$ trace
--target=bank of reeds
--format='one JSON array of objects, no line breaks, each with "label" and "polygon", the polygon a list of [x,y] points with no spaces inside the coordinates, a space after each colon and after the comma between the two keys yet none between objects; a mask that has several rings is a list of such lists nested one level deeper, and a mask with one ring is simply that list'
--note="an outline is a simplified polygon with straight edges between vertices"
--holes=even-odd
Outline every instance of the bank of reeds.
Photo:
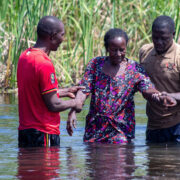
[{"label": "bank of reeds", "polygon": [[138,53],[139,49],[142,45],[151,41],[151,26],[154,19],[158,16],[163,14],[171,16],[176,21],[176,34],[175,39],[177,42],[180,31],[180,4],[178,0],[130,0],[105,0],[56,0],[52,1],[46,0],[18,0],[14,1],[10,0],[0,0],[0,61],[7,64],[7,70],[5,79],[2,84],[6,87],[14,87],[16,80],[16,70],[18,58],[22,51],[29,46],[32,46],[36,38],[36,26],[40,18],[45,15],[54,15],[60,18],[65,23],[66,36],[65,40],[57,52],[52,53],[51,57],[55,65],[56,71],[62,86],[73,84],[77,83],[80,78],[87,63],[93,56],[105,55],[105,50],[103,44],[103,37],[105,32],[112,27],[119,27],[123,29],[128,33],[130,40],[128,46],[127,56],[135,60],[138,60]]}]

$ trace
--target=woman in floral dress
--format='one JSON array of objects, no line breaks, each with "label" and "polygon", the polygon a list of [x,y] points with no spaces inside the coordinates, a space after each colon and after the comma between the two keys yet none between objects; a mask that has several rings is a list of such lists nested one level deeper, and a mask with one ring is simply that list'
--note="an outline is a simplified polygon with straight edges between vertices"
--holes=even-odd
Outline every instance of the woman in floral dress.
[{"label": "woman in floral dress", "polygon": [[[154,87],[144,70],[138,63],[125,57],[128,38],[127,34],[122,29],[111,29],[105,34],[104,41],[106,50],[109,56],[94,57],[88,64],[84,76],[79,84],[87,88],[77,93],[81,93],[82,104],[91,93],[91,100],[89,112],[86,118],[86,123],[84,137],[84,142],[94,142],[117,143],[128,143],[134,138],[135,132],[135,122],[134,99],[134,94],[139,90],[145,98],[150,99],[168,106],[172,106],[176,104],[174,100],[166,96],[161,96],[159,92]],[[76,118],[75,111],[71,110],[68,117],[67,128],[69,135],[72,135],[73,131],[72,126]]]}]

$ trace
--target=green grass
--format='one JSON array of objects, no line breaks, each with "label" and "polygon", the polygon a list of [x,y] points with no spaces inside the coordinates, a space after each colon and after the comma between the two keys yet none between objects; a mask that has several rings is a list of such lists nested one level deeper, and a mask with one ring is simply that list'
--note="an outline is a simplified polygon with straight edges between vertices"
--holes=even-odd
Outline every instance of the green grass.
[{"label": "green grass", "polygon": [[177,0],[128,0],[105,0],[56,0],[52,1],[44,0],[0,0],[0,61],[7,63],[11,73],[7,74],[7,82],[6,86],[14,87],[16,84],[16,71],[18,58],[21,52],[28,47],[33,45],[36,39],[36,26],[40,18],[45,15],[54,15],[61,19],[65,23],[66,36],[65,40],[57,52],[52,53],[51,57],[54,62],[59,81],[62,86],[68,86],[72,84],[76,84],[82,76],[85,66],[92,57],[96,56],[105,55],[105,49],[103,43],[103,36],[108,29],[114,27],[119,27],[126,31],[129,37],[129,41],[127,55],[130,59],[138,60],[138,51],[143,44],[151,42],[151,26],[154,19],[158,16],[164,14],[172,17],[176,24],[176,32],[175,39],[177,42],[180,32],[180,2]]}]

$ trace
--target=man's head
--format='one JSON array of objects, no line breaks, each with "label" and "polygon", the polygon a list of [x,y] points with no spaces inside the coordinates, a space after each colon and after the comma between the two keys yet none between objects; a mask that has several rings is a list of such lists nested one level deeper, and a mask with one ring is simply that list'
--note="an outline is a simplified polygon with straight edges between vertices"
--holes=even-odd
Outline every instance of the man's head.
[{"label": "man's head", "polygon": [[39,22],[37,27],[37,31],[38,39],[45,41],[48,43],[50,50],[54,51],[58,50],[57,49],[64,39],[64,24],[57,18],[53,16],[43,16],[45,17],[41,18]]},{"label": "man's head", "polygon": [[173,42],[173,38],[175,34],[175,24],[173,20],[173,19],[168,16],[158,16],[154,21],[152,27],[152,39],[154,46],[154,47],[158,54],[161,54],[166,52],[172,44]]}]

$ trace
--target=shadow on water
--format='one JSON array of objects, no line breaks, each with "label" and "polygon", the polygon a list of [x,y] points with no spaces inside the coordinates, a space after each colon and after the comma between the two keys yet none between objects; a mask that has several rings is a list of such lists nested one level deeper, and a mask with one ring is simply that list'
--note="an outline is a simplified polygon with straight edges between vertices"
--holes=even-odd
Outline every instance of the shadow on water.
[{"label": "shadow on water", "polygon": [[61,114],[61,144],[60,148],[56,147],[48,148],[17,148],[17,141],[18,115],[17,98],[13,95],[9,96],[0,96],[0,175],[0,179],[34,179],[32,180],[40,179],[44,180],[57,179],[70,179],[77,180],[81,179],[86,180],[102,180],[147,179],[180,179],[180,174],[179,170],[180,164],[180,145],[172,144],[146,144],[145,141],[146,119],[145,112],[145,102],[140,95],[137,95],[135,99],[136,105],[136,118],[137,122],[136,129],[136,136],[134,143],[126,145],[90,143],[83,143],[84,123],[85,116],[88,110],[88,102],[83,112],[78,115],[78,126],[72,137],[69,137],[65,128],[66,124],[67,112]]}]

